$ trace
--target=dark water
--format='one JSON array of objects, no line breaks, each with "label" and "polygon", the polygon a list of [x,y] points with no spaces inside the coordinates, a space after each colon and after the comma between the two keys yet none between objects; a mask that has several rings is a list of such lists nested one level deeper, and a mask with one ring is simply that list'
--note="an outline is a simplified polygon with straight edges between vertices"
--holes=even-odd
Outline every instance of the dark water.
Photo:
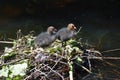
[{"label": "dark water", "polygon": [[[67,26],[68,23],[74,23],[79,30],[80,25],[81,27],[82,25],[82,29],[80,35],[79,33],[80,38],[82,38],[84,42],[87,42],[88,44],[92,44],[92,45],[97,47],[97,49],[102,50],[106,50],[111,49],[120,48],[120,20],[119,16],[107,16],[107,17],[99,13],[93,12],[85,12],[87,13],[82,13],[72,14],[65,16],[63,15],[61,16],[45,15],[37,17],[26,17],[12,18],[8,18],[0,19],[0,39],[3,39],[4,36],[4,39],[13,38],[17,37],[16,36],[16,31],[19,29],[21,29],[24,34],[28,34],[31,30],[34,30],[36,33],[36,35],[43,31],[45,31],[48,26],[51,25],[55,26],[58,30],[59,29],[63,27]],[[2,44],[1,43],[0,48],[2,48]]]}]

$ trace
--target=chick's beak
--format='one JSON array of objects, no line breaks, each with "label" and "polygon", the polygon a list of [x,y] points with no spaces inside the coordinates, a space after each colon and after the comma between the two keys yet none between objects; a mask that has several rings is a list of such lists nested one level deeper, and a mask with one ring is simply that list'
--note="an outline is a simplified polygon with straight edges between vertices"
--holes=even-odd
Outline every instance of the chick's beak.
[{"label": "chick's beak", "polygon": [[55,35],[57,33],[57,29],[54,29],[53,32]]},{"label": "chick's beak", "polygon": [[74,30],[76,30],[77,29],[74,25]]}]

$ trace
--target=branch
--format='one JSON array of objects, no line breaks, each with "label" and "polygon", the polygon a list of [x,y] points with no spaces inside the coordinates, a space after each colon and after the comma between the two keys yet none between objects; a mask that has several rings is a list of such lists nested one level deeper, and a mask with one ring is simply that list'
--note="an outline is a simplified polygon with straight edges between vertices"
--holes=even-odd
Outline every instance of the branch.
[{"label": "branch", "polygon": [[59,73],[54,70],[49,66],[45,64],[42,64],[47,67],[52,71],[58,75],[63,79],[61,80],[64,80],[64,77]]},{"label": "branch", "polygon": [[119,47],[118,49],[114,49],[103,51],[102,53],[108,52],[119,51],[120,49]]},{"label": "branch", "polygon": [[0,67],[3,66],[4,66],[8,65],[13,64],[20,61],[26,59],[24,58],[16,60],[6,63],[2,64],[1,63]]},{"label": "branch", "polygon": [[80,27],[76,34],[77,34],[81,31],[82,27]]},{"label": "branch", "polygon": [[85,57],[91,59],[108,59],[115,60],[119,60],[120,58],[120,57],[91,57],[85,56],[81,56],[83,59]]},{"label": "branch", "polygon": [[61,59],[60,57],[59,59],[51,69],[53,69],[51,70],[50,71],[48,74],[50,74],[50,72],[54,69]]},{"label": "branch", "polygon": [[0,43],[12,44],[15,42],[5,41],[0,41]]}]

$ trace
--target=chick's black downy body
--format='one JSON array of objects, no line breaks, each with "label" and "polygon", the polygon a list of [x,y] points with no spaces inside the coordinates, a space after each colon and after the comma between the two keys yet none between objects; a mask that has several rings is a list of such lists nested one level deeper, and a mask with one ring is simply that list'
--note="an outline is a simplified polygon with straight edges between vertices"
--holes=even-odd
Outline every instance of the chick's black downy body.
[{"label": "chick's black downy body", "polygon": [[62,41],[66,41],[73,37],[75,35],[75,31],[72,31],[66,28],[62,28],[62,29],[58,31],[56,35],[58,39]]},{"label": "chick's black downy body", "polygon": [[35,44],[39,47],[44,47],[49,46],[54,40],[55,42],[56,37],[55,33],[56,35],[56,30],[53,26],[49,26],[51,27],[48,27],[47,32],[43,32],[38,35],[34,41]]},{"label": "chick's black downy body", "polygon": [[62,47],[63,45],[63,41],[65,41],[65,45],[66,45],[66,41],[72,38],[76,35],[76,31],[75,30],[76,28],[74,24],[70,23],[71,24],[68,24],[67,28],[63,28],[58,31],[56,35],[57,38],[62,41]]}]

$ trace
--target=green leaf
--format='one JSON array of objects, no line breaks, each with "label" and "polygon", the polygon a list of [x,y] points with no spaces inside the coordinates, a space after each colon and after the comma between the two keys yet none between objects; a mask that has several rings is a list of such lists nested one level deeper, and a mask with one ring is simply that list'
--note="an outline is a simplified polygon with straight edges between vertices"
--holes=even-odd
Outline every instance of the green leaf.
[{"label": "green leaf", "polygon": [[24,76],[28,67],[28,60],[23,60],[21,63],[13,65],[5,66],[4,65],[0,71],[0,77],[5,76],[3,77],[7,77],[14,78],[16,76]]},{"label": "green leaf", "polygon": [[3,66],[1,70],[0,71],[0,77],[5,76],[3,77],[8,77],[9,68],[7,66]]},{"label": "green leaf", "polygon": [[77,61],[80,62],[84,61],[79,57],[77,57]]}]

